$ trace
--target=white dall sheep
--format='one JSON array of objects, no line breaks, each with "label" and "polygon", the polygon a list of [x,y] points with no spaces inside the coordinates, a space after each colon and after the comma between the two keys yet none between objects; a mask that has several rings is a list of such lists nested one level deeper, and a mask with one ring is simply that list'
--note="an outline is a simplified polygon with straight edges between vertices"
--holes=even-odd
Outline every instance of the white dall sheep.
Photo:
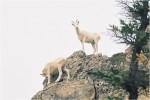
[{"label": "white dall sheep", "polygon": [[43,70],[41,75],[44,77],[47,77],[48,79],[48,85],[50,83],[52,72],[53,74],[54,70],[58,69],[59,75],[56,81],[54,82],[59,82],[62,75],[62,69],[64,69],[67,73],[68,77],[67,78],[67,82],[70,78],[70,73],[69,69],[67,69],[65,65],[66,61],[66,59],[65,58],[61,58],[61,57],[57,59],[46,64]]},{"label": "white dall sheep", "polygon": [[98,42],[100,39],[100,35],[96,33],[92,33],[85,31],[81,30],[78,25],[79,25],[79,21],[77,19],[76,22],[72,21],[72,25],[75,27],[78,38],[80,41],[82,45],[82,51],[84,51],[85,53],[84,47],[84,43],[91,43],[92,46],[94,50],[93,54],[97,54],[98,52]]}]

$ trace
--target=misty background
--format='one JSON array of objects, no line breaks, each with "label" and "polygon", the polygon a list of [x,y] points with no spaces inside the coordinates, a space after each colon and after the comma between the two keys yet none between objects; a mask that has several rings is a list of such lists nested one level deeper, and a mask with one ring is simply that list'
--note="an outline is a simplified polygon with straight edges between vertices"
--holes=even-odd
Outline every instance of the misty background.
[{"label": "misty background", "polygon": [[[75,29],[71,24],[72,19],[74,22],[77,18],[80,21],[79,26],[82,29],[90,32],[94,32],[98,33],[101,37],[99,44],[99,52],[110,57],[114,54],[120,52],[124,52],[126,45],[118,44],[112,40],[110,36],[107,35],[109,26],[111,24],[119,25],[119,19],[121,18],[119,14],[120,10],[115,1],[116,0],[2,0],[1,3],[1,31],[0,46],[1,50],[0,67],[1,74],[0,86],[0,96],[1,100],[29,100],[39,91],[43,89],[42,83],[44,79],[40,74],[46,63],[59,57],[67,57],[77,50],[81,50],[81,44],[77,37]],[[92,54],[93,52],[92,46],[89,44],[85,44],[85,50],[86,54]]]}]

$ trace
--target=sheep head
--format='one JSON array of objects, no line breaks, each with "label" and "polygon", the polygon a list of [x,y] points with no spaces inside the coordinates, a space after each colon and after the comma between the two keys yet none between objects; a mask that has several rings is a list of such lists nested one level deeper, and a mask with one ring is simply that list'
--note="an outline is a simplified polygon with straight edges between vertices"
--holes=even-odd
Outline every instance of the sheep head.
[{"label": "sheep head", "polygon": [[41,73],[43,74],[39,74],[42,75],[44,77],[46,77],[46,74],[45,73]]},{"label": "sheep head", "polygon": [[77,19],[74,23],[74,21],[71,21],[73,26],[76,28],[78,27],[79,21]]}]

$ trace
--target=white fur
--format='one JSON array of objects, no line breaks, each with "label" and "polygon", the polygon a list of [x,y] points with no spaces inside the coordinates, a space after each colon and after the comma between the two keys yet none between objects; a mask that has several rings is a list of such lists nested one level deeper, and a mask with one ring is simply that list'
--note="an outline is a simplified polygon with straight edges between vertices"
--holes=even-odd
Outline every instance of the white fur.
[{"label": "white fur", "polygon": [[100,35],[96,33],[92,33],[85,31],[81,30],[78,25],[79,23],[79,22],[77,19],[76,22],[73,22],[72,20],[72,25],[75,27],[77,35],[78,35],[78,39],[79,39],[82,45],[82,49],[85,53],[84,47],[84,43],[91,43],[92,46],[94,50],[93,54],[97,54],[98,52],[98,42],[100,39]]},{"label": "white fur", "polygon": [[48,78],[48,85],[50,82],[51,76],[54,70],[57,69],[58,69],[59,75],[56,81],[54,82],[59,82],[60,79],[62,75],[62,69],[64,66],[64,70],[67,72],[68,78],[67,76],[67,80],[70,79],[70,71],[66,68],[65,63],[66,63],[66,59],[65,58],[61,58],[61,57],[57,59],[46,64],[43,70],[41,75],[43,75],[43,76]]}]

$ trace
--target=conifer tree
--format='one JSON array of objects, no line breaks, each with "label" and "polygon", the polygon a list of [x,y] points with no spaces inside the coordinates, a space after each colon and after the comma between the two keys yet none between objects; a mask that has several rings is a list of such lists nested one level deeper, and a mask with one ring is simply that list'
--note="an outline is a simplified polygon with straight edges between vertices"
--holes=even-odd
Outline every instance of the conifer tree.
[{"label": "conifer tree", "polygon": [[[140,54],[143,49],[143,51],[145,45],[147,45],[149,38],[149,32],[145,32],[146,28],[149,24],[149,20],[150,21],[148,13],[149,13],[149,0],[117,0],[118,4],[119,2],[120,7],[122,7],[124,12],[124,15],[127,21],[120,19],[120,27],[114,25],[110,25],[111,29],[110,29],[113,36],[117,38],[119,40],[118,42],[127,44],[132,46],[133,47],[132,52],[132,56],[130,65],[130,69],[129,76],[126,82],[126,89],[129,93],[130,94],[129,99],[137,99],[138,95],[138,87],[142,85],[140,84],[145,81],[141,79],[139,75],[138,65],[136,59],[136,54]],[[149,85],[148,84],[146,81],[143,86]]]}]

